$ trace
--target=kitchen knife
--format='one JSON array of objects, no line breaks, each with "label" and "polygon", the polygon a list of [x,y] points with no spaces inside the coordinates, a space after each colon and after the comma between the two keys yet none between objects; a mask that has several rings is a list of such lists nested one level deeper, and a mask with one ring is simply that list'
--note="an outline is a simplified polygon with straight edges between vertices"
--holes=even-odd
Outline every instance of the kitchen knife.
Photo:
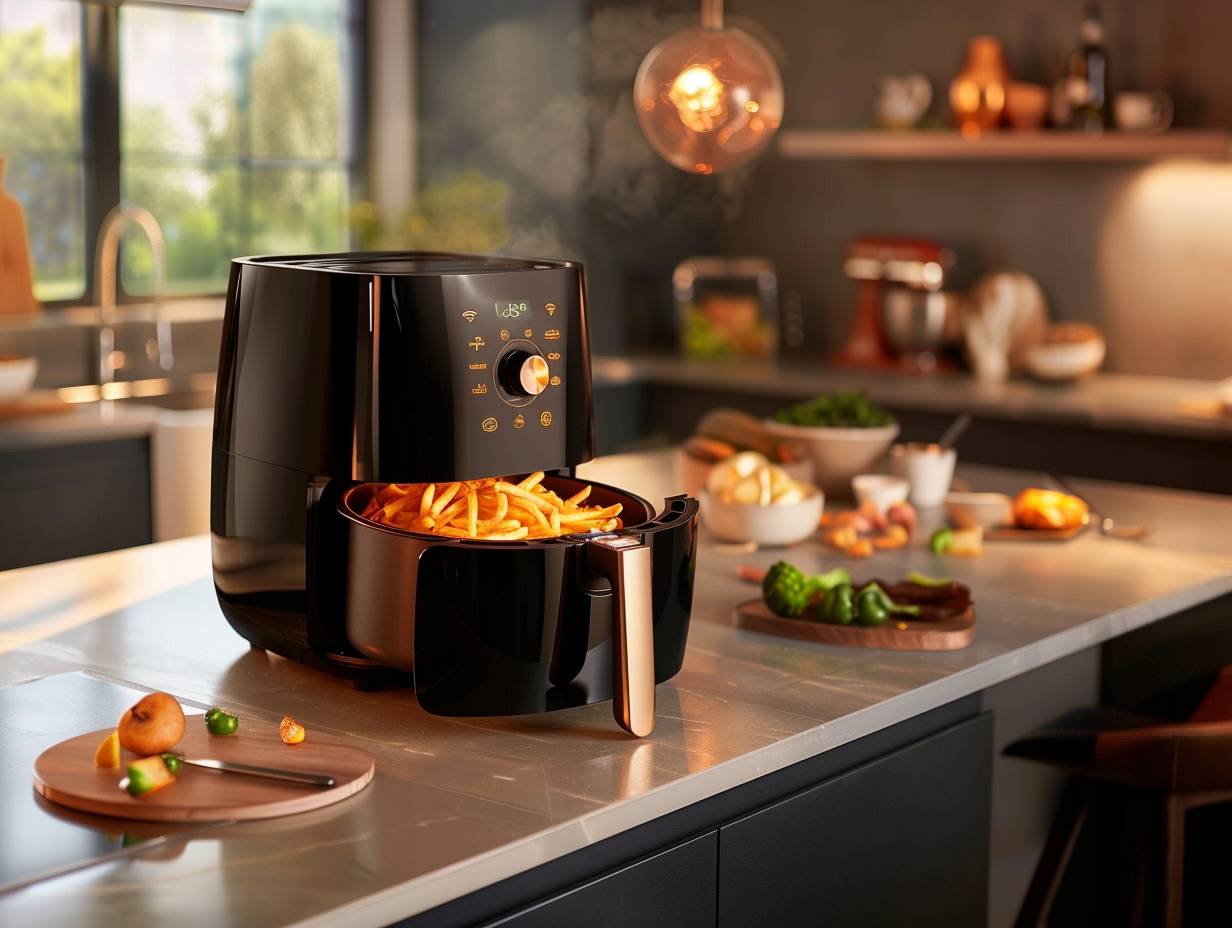
[{"label": "kitchen knife", "polygon": [[191,758],[180,757],[183,764],[230,773],[236,773],[326,788],[334,787],[336,783],[335,778],[325,775],[252,765],[210,758]]}]

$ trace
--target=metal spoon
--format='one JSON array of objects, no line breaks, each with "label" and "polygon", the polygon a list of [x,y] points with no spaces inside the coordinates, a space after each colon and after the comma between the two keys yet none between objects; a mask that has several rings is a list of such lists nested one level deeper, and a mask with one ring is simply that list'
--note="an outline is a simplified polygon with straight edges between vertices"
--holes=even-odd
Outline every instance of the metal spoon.
[{"label": "metal spoon", "polygon": [[972,424],[973,418],[970,413],[964,412],[955,419],[947,428],[937,444],[943,449],[950,449]]}]

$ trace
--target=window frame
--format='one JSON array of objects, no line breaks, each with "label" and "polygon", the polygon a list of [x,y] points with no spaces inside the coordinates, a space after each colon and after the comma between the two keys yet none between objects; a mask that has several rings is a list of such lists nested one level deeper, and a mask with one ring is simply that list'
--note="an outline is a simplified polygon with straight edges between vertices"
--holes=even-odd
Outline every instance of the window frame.
[{"label": "window frame", "polygon": [[[82,297],[43,302],[49,308],[97,304],[99,298],[95,248],[104,217],[121,202],[121,133],[119,29],[120,3],[82,3],[81,68],[82,163],[84,199],[84,288]],[[345,39],[347,51],[343,59],[348,92],[345,132],[349,156],[343,163],[349,197],[353,203],[359,197],[366,178],[368,116],[366,82],[367,38],[365,0],[345,0]],[[120,304],[150,303],[149,294],[129,294],[123,287],[122,274],[116,273],[116,301]],[[165,301],[198,299],[223,296],[222,291],[162,295]]]}]

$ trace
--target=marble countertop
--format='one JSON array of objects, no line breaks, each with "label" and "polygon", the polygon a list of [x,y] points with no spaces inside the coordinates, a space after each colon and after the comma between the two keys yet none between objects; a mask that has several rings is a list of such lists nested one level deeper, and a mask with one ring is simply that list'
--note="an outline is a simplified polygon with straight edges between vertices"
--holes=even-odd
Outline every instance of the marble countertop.
[{"label": "marble countertop", "polygon": [[1159,434],[1170,434],[1224,440],[1232,440],[1232,416],[1217,412],[1215,381],[1105,373],[1071,384],[1045,384],[1020,378],[1001,383],[984,383],[964,374],[930,377],[884,372],[857,371],[745,361],[704,362],[661,355],[591,358],[594,385],[658,384],[787,399],[795,399],[838,390],[864,390],[873,401],[892,407],[951,413],[965,411],[1004,419],[1049,422]]},{"label": "marble countertop", "polygon": [[[780,551],[734,554],[704,541],[699,557],[694,621],[683,671],[657,691],[657,728],[649,739],[631,740],[614,727],[608,703],[517,719],[445,719],[425,714],[406,691],[362,693],[298,665],[251,650],[224,622],[209,584],[209,540],[194,538],[0,574],[0,686],[82,670],[133,686],[167,690],[200,705],[225,704],[247,717],[273,720],[290,713],[313,729],[357,738],[377,755],[377,776],[366,791],[332,808],[272,821],[226,825],[0,895],[0,924],[135,923],[152,916],[178,919],[189,910],[202,922],[236,925],[382,925],[427,909],[761,776],[1232,590],[1232,499],[1075,480],[1108,514],[1156,527],[1145,544],[1108,539],[1089,531],[1069,543],[990,542],[981,559],[937,561],[920,544],[854,565],[857,576],[946,571],[974,588],[979,618],[975,642],[965,651],[942,653],[863,651],[782,640],[732,628],[731,609],[756,593],[735,576],[738,564],[769,565]],[[669,454],[653,453],[602,459],[584,467],[584,474],[660,499],[676,487]],[[1019,472],[965,467],[961,476],[975,488],[1017,489],[1033,477]],[[836,557],[812,541],[790,549],[790,559],[811,570],[832,564]]]}]

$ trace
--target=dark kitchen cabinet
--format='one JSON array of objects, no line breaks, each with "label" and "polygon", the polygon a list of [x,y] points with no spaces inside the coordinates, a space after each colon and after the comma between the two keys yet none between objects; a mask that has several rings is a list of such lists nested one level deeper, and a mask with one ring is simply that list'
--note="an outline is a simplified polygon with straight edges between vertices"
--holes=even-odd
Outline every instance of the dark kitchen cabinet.
[{"label": "dark kitchen cabinet", "polygon": [[488,924],[489,928],[672,928],[713,928],[716,922],[717,833],[710,832]]},{"label": "dark kitchen cabinet", "polygon": [[152,540],[149,451],[147,438],[137,438],[0,452],[0,570],[65,559],[148,543]]},{"label": "dark kitchen cabinet", "polygon": [[984,926],[986,919],[992,740],[992,716],[985,714],[961,723],[723,826],[719,832],[719,928],[747,928],[807,926],[866,928],[871,925]]}]

